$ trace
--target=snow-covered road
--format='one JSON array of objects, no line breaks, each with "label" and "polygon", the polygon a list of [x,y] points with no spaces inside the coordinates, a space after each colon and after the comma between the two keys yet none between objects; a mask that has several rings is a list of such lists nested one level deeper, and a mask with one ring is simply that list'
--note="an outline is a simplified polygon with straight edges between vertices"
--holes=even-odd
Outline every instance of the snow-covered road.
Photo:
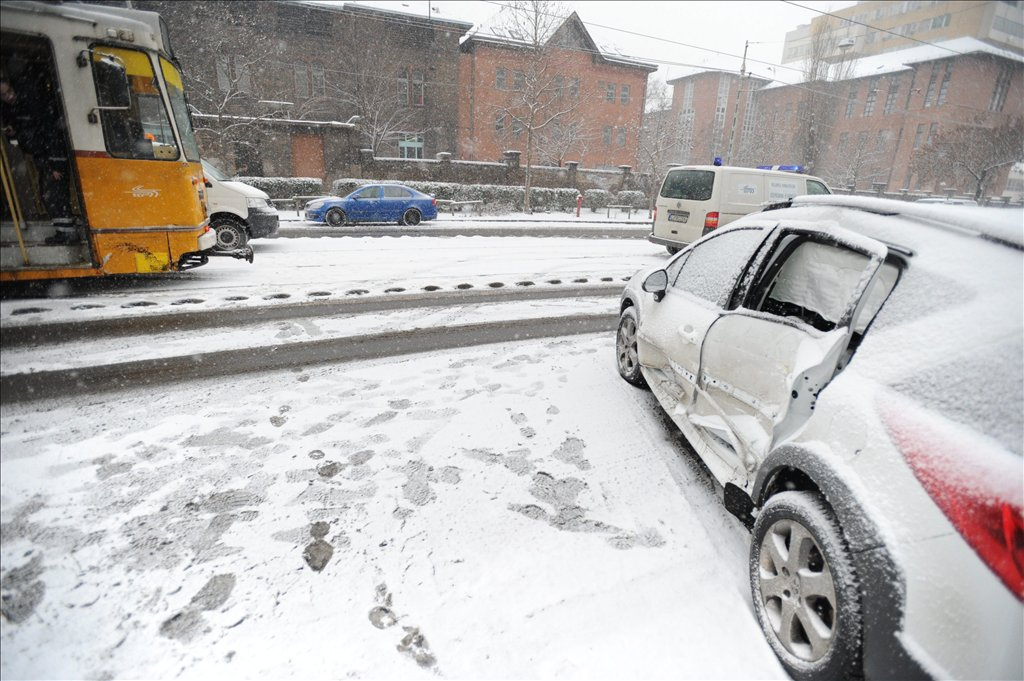
[{"label": "snow-covered road", "polygon": [[[756,678],[785,678],[751,614],[746,572],[747,531],[724,510],[715,487],[648,394],[629,387],[615,373],[612,333],[507,343],[127,390],[113,394],[5,405],[0,420],[0,488],[3,678]],[[641,267],[664,261],[665,251],[642,240],[471,237],[417,238],[294,238],[257,242],[256,265],[221,260],[182,276],[130,282],[89,284],[67,297],[5,299],[0,305],[3,327],[164,314],[174,310],[260,309],[307,300],[385,297],[506,286],[556,287],[579,280],[620,282]],[[612,297],[386,311],[338,318],[311,318],[193,334],[206,349],[490,320],[615,309]],[[111,339],[4,351],[4,373],[78,366],[182,352],[190,334],[170,332],[144,340]]]},{"label": "snow-covered road", "polygon": [[745,570],[747,533],[722,507],[708,478],[661,419],[650,395],[622,383],[614,370],[612,337],[604,335],[534,341],[287,372],[159,390],[129,391],[112,398],[6,407],[2,419],[3,609],[0,632],[3,678],[339,678],[785,678],[751,615]]}]

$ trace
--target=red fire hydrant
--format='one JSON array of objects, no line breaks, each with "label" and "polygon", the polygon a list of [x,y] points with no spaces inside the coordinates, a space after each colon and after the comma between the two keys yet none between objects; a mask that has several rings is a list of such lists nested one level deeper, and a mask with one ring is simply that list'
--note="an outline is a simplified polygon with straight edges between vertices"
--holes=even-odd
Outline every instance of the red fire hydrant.
[{"label": "red fire hydrant", "polygon": [[582,194],[578,193],[577,198],[577,206],[576,217],[579,218],[582,205],[582,201],[583,199]]}]

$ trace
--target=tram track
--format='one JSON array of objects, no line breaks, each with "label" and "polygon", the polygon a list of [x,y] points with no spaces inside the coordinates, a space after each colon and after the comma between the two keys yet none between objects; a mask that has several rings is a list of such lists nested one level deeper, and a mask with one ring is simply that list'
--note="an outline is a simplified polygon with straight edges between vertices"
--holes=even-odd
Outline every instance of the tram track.
[{"label": "tram track", "polygon": [[352,289],[343,297],[213,309],[185,310],[81,319],[65,319],[36,323],[6,324],[0,339],[0,348],[7,350],[31,345],[35,346],[112,337],[141,336],[188,330],[203,330],[293,319],[303,317],[320,317],[404,309],[566,298],[615,296],[622,292],[623,282],[605,276],[601,282],[562,284],[561,280],[551,280],[540,287],[531,282],[518,282],[527,285],[507,286],[499,281],[500,288],[473,288],[444,290],[439,287],[428,287],[437,290],[409,292],[401,287],[394,287],[376,295],[365,289]]},{"label": "tram track", "polygon": [[[155,345],[160,338],[182,333],[192,341],[169,351],[155,349],[152,356],[117,362],[118,352],[105,353],[104,360],[48,369],[45,362],[0,374],[0,403],[5,404],[112,392],[250,373],[292,369],[495,343],[612,331],[616,322],[615,301],[622,288],[621,282],[542,288],[425,292],[402,295],[294,303],[218,311],[206,310],[100,320],[29,325],[3,331],[3,350],[26,353],[52,346],[78,348],[82,342],[114,347],[118,342],[138,345],[134,338]],[[307,326],[311,322],[333,322],[346,330],[321,337],[305,336],[285,342],[266,342],[266,329]],[[353,320],[398,314],[412,320],[400,328],[360,325]],[[203,341],[220,332],[249,341],[240,347],[204,349]],[[465,313],[488,308],[491,317]],[[535,309],[524,315],[521,303]],[[510,306],[509,318],[499,316]]]}]

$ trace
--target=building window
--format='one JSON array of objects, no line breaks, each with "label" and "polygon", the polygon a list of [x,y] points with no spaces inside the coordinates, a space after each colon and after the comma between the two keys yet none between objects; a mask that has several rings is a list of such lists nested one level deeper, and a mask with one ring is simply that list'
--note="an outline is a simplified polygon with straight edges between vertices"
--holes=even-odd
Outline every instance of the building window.
[{"label": "building window", "polygon": [[605,146],[610,146],[612,137],[612,128],[609,126],[605,126],[603,130],[603,142]]},{"label": "building window", "polygon": [[606,101],[614,102],[616,97],[616,86],[612,83],[608,83],[606,86]]},{"label": "building window", "polygon": [[565,85],[565,81],[563,76],[559,75],[553,79],[553,86],[554,96],[561,99],[564,95]]},{"label": "building window", "polygon": [[418,106],[423,106],[425,101],[425,86],[424,75],[422,71],[412,71],[412,77],[410,99],[412,104]]},{"label": "building window", "polygon": [[880,130],[876,142],[876,153],[885,153],[889,148],[891,135],[891,131],[887,130]]},{"label": "building window", "polygon": [[856,102],[857,90],[857,86],[853,85],[849,91],[847,104],[845,114],[846,119],[852,117]]},{"label": "building window", "polygon": [[915,150],[920,148],[924,133],[925,129],[925,124],[922,123],[917,126],[913,148]]},{"label": "building window", "polygon": [[525,90],[525,74],[520,71],[515,71],[513,74],[513,90],[520,91]]},{"label": "building window", "polygon": [[993,18],[993,30],[1005,33],[1018,39],[1024,38],[1024,24],[1006,17],[998,16]]},{"label": "building window", "polygon": [[321,97],[325,96],[326,89],[325,84],[325,68],[321,65],[312,65],[312,97]]},{"label": "building window", "polygon": [[617,142],[619,147],[624,147],[626,143],[626,127],[620,126],[617,131]]},{"label": "building window", "polygon": [[423,159],[423,135],[420,133],[402,133],[398,144],[399,146],[400,157],[404,159]]},{"label": "building window", "polygon": [[579,78],[572,78],[570,81],[569,93],[571,97],[575,98],[579,96],[580,84]]},{"label": "building window", "polygon": [[989,107],[989,111],[996,112],[1002,111],[1006,100],[1011,78],[1011,69],[1009,65],[1005,64],[1001,66]]},{"label": "building window", "polygon": [[930,146],[933,142],[934,138],[938,131],[938,123],[931,123],[929,128],[927,138],[925,144]]},{"label": "building window", "polygon": [[216,72],[218,87],[221,91],[227,93],[233,90],[242,93],[248,93],[252,90],[248,64],[241,56],[235,56],[233,61],[223,55],[216,60]]},{"label": "building window", "polygon": [[868,85],[868,91],[863,114],[864,117],[869,117],[873,115],[878,89],[879,78],[873,78]]},{"label": "building window", "polygon": [[951,15],[947,13],[937,17],[934,17],[931,21],[931,29],[937,29],[947,27],[950,25],[951,19]]},{"label": "building window", "polygon": [[953,69],[953,62],[947,62],[946,69],[941,84],[936,102],[936,106],[942,105],[945,102],[948,91],[949,82],[950,82]]},{"label": "building window", "polygon": [[408,86],[409,82],[407,69],[401,69],[398,71],[397,84],[397,93],[399,104],[409,104],[409,93]]},{"label": "building window", "polygon": [[884,115],[888,115],[893,112],[898,94],[899,88],[899,78],[894,77],[890,81],[890,85],[884,108]]},{"label": "building window", "polygon": [[306,65],[297,63],[294,67],[294,76],[296,97],[300,99],[304,99],[310,96],[308,73]]},{"label": "building window", "polygon": [[521,135],[523,133],[524,129],[522,122],[518,120],[513,118],[511,126],[511,129],[513,137],[518,139]]},{"label": "building window", "polygon": [[630,88],[628,84],[623,84],[620,88],[620,102],[623,104],[628,104],[630,100]]},{"label": "building window", "polygon": [[503,135],[505,130],[506,124],[506,113],[500,113],[496,115],[495,122],[495,132],[497,136]]},{"label": "building window", "polygon": [[424,79],[422,71],[411,71],[411,81],[409,69],[400,69],[398,73],[397,83],[398,91],[398,99],[400,104],[422,106],[424,103]]},{"label": "building window", "polygon": [[849,140],[849,133],[844,132],[839,135],[839,144],[838,151],[840,155],[844,154]]},{"label": "building window", "polygon": [[507,90],[507,72],[505,68],[498,68],[496,72],[496,90]]},{"label": "building window", "polygon": [[926,108],[931,106],[935,94],[938,71],[937,72],[938,65],[933,65],[931,74],[927,88],[924,104]]}]

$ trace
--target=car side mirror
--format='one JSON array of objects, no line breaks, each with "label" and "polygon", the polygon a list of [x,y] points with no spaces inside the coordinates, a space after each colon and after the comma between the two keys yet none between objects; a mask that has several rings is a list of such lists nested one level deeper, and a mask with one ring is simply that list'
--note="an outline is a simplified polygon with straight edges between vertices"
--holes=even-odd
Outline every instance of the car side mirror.
[{"label": "car side mirror", "polygon": [[668,276],[666,270],[657,270],[649,275],[644,281],[642,287],[645,292],[649,292],[654,294],[654,300],[659,303],[663,298],[668,286]]}]

